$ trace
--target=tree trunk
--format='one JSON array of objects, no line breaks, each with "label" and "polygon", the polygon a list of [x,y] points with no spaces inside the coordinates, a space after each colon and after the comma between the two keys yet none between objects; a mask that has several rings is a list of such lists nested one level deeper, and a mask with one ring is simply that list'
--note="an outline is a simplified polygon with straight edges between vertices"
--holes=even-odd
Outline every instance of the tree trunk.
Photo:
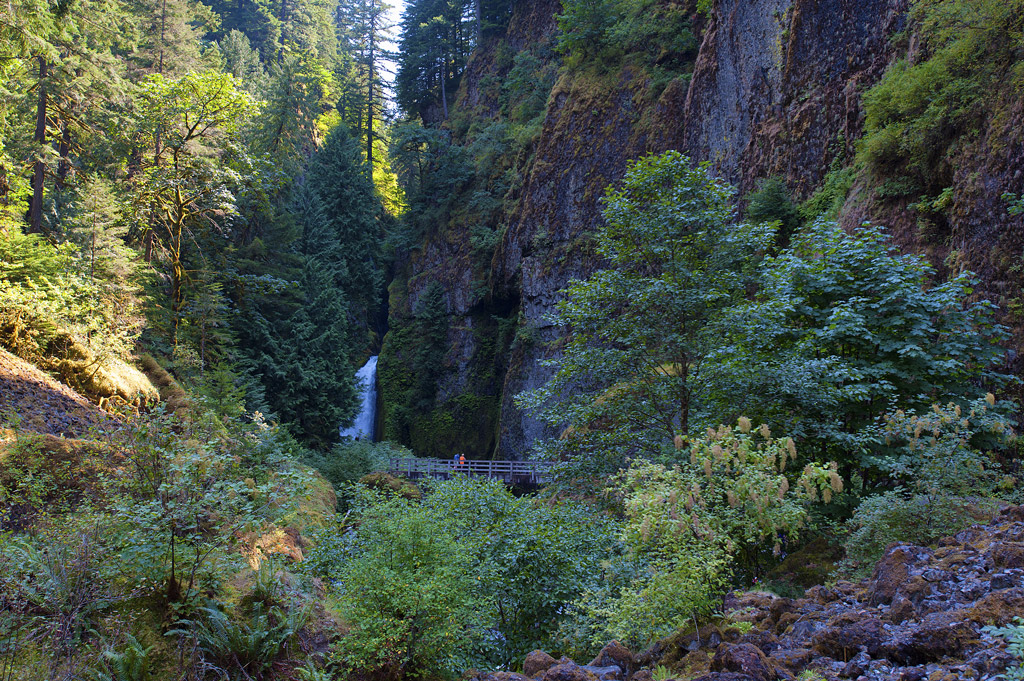
[{"label": "tree trunk", "polygon": [[482,40],[482,0],[475,0],[476,33],[477,42],[478,46]]},{"label": "tree trunk", "polygon": [[71,143],[70,126],[67,121],[62,121],[61,126],[61,138],[58,147],[59,162],[57,172],[57,186],[61,189],[65,188],[66,181],[71,169],[70,153]]},{"label": "tree trunk", "polygon": [[444,120],[448,120],[448,108],[446,96],[446,83],[445,85],[446,75],[447,60],[446,58],[442,61],[440,78],[441,82],[441,88],[443,111]]},{"label": "tree trunk", "polygon": [[157,72],[162,75],[164,72],[164,56],[166,41],[166,28],[167,2],[166,0],[162,0],[160,22],[161,20],[160,41],[158,67]]},{"label": "tree trunk", "polygon": [[46,136],[47,110],[47,101],[46,80],[48,73],[48,64],[45,58],[41,55],[38,59],[39,65],[39,90],[37,108],[37,119],[34,140],[39,146],[40,155],[35,162],[32,182],[33,192],[29,217],[29,233],[42,233],[42,208],[45,165],[41,155]]},{"label": "tree trunk", "polygon": [[373,84],[374,58],[374,39],[373,30],[371,27],[369,38],[369,47],[367,63],[368,89],[366,129],[367,138],[366,142],[367,162],[371,179],[373,170]]}]

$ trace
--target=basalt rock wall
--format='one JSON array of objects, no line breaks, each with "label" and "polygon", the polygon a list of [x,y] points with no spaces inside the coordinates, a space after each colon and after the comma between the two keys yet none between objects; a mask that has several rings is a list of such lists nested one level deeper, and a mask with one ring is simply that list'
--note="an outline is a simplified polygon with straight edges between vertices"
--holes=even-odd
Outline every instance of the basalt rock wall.
[{"label": "basalt rock wall", "polygon": [[[500,221],[500,239],[488,264],[471,263],[468,230],[458,227],[438,232],[408,264],[407,312],[428,281],[443,282],[451,323],[442,398],[452,400],[471,387],[473,367],[484,354],[493,365],[487,390],[491,414],[471,427],[487,429],[486,448],[471,455],[518,459],[527,455],[533,440],[558,433],[517,408],[514,395],[543,384],[552,370],[541,362],[557,352],[557,333],[548,320],[564,285],[601,267],[590,236],[601,218],[599,200],[607,186],[621,177],[631,159],[674,148],[711,167],[745,193],[762,177],[782,177],[799,201],[820,187],[831,169],[850,161],[864,126],[863,95],[896,59],[913,55],[914,41],[893,39],[908,32],[908,0],[717,0],[707,18],[690,8],[699,47],[690,73],[655,86],[650,70],[628,60],[598,68],[562,66],[548,98],[543,123]],[[953,206],[939,232],[923,230],[908,201],[875,201],[863,180],[849,192],[840,219],[850,227],[866,220],[888,225],[901,247],[928,253],[939,267],[972,267],[984,277],[983,293],[1006,307],[1020,286],[1014,267],[1024,246],[1024,224],[1007,212],[999,195],[1014,188],[1024,192],[1024,117],[1021,102],[1007,101],[997,124],[987,127],[961,155],[976,158],[956,172]],[[542,42],[550,45],[557,30],[558,1],[518,2],[505,35],[480,47],[463,78],[456,107],[482,119],[500,119],[502,108],[487,83],[507,76],[509,60],[500,57]],[[479,322],[496,311],[517,322],[515,337],[482,355]]]}]

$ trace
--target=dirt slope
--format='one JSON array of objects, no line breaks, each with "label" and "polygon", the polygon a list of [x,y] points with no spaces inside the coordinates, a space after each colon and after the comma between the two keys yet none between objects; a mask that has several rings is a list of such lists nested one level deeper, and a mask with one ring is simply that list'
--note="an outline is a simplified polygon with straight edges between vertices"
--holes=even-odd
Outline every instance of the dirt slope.
[{"label": "dirt slope", "polygon": [[91,428],[107,420],[108,415],[81,395],[43,372],[33,365],[0,348],[0,425],[15,425],[19,428],[57,436],[72,437],[81,437]]}]

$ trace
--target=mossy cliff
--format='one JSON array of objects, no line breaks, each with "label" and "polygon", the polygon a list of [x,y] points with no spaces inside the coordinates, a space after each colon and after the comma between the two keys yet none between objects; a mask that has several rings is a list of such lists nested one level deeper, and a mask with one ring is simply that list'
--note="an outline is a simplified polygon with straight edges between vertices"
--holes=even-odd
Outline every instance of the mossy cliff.
[{"label": "mossy cliff", "polygon": [[[901,64],[926,64],[944,54],[940,29],[905,0],[717,0],[706,14],[693,3],[649,2],[631,19],[624,39],[582,56],[556,53],[558,1],[518,2],[504,34],[486,40],[468,65],[451,117],[440,125],[471,160],[471,178],[462,185],[451,209],[401,265],[391,291],[391,330],[381,356],[383,435],[404,439],[420,454],[524,457],[533,440],[553,432],[518,409],[512,397],[545,381],[551,371],[540,362],[557,351],[556,332],[546,320],[568,280],[586,276],[600,265],[589,236],[600,219],[599,200],[606,186],[621,177],[629,161],[650,152],[680,149],[747,192],[763,178],[781,178],[808,218],[823,211],[851,226],[867,220],[889,226],[899,246],[928,253],[940,270],[968,267],[982,274],[981,292],[1002,305],[1008,322],[1018,329],[1024,224],[1001,196],[1024,193],[1024,115],[1018,49],[988,56],[1003,69],[964,65],[953,76],[991,86],[985,98],[952,104],[954,126],[938,122],[944,141],[932,175],[911,172],[912,150],[895,161],[868,152],[893,120],[904,126],[928,125],[933,112],[926,106],[882,104],[878,92]],[[421,299],[436,282],[448,325],[431,363],[422,351]],[[428,370],[437,372],[429,398],[412,399],[413,386]]]}]

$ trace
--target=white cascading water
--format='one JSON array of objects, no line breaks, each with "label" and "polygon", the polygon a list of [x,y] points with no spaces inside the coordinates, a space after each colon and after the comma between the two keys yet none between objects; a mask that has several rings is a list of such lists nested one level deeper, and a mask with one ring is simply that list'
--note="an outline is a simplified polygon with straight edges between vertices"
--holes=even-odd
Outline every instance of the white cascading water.
[{"label": "white cascading water", "polygon": [[339,432],[342,438],[361,439],[373,439],[375,419],[376,397],[376,371],[378,356],[371,356],[363,367],[357,372],[356,377],[361,386],[362,402],[360,411],[351,427],[347,428],[340,428]]}]

